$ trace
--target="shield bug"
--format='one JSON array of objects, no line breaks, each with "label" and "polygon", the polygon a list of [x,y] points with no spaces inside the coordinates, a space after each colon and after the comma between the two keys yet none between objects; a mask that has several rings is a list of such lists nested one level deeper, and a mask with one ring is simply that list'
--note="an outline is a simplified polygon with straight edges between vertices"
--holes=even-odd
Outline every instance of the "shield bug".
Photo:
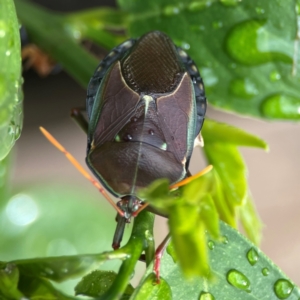
[{"label": "shield bug", "polygon": [[87,132],[87,151],[86,162],[89,168],[108,191],[121,199],[117,204],[121,212],[117,218],[118,223],[113,243],[113,248],[119,248],[125,225],[142,204],[137,196],[137,192],[159,178],[169,178],[171,185],[189,176],[188,167],[194,144],[202,126],[206,109],[206,101],[202,79],[195,64],[183,50],[175,46],[169,37],[160,31],[152,31],[137,39],[131,39],[113,49],[100,63],[90,81],[87,93],[86,108],[89,122],[87,124],[78,109],[73,111],[73,116]]}]

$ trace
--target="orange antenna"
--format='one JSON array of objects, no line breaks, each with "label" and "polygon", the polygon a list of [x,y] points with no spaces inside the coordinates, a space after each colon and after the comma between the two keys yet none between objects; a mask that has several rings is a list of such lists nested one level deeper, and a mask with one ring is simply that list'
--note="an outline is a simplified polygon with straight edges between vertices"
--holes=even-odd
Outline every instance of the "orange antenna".
[{"label": "orange antenna", "polygon": [[97,181],[93,178],[91,176],[80,164],[60,143],[45,129],[43,127],[39,127],[39,128],[43,134],[49,141],[51,143],[59,150],[63,153],[64,153],[67,159],[75,166],[78,171],[94,185],[107,200],[116,210],[121,216],[124,216],[124,212],[118,207],[105,190],[99,183],[98,181]]},{"label": "orange antenna", "polygon": [[[199,177],[204,175],[210,171],[211,171],[213,167],[212,165],[208,165],[208,166],[203,169],[203,170],[198,173],[183,180],[170,186],[169,188],[170,190],[175,189],[184,185],[185,185]],[[139,212],[146,208],[149,204],[149,202],[148,202],[143,205],[136,211],[132,214],[135,216],[138,215]]]},{"label": "orange antenna", "polygon": [[210,171],[211,171],[213,167],[212,165],[208,165],[208,166],[203,169],[203,170],[196,174],[187,178],[186,178],[179,182],[174,184],[169,187],[171,190],[182,186],[185,185],[199,177],[203,176],[204,175]]}]

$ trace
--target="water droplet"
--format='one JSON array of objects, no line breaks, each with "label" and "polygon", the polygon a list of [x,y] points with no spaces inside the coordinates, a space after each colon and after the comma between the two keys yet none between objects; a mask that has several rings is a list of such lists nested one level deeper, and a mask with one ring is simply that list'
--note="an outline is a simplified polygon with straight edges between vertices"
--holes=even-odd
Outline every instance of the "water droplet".
[{"label": "water droplet", "polygon": [[11,51],[9,50],[8,50],[5,52],[6,56],[10,56],[11,55]]},{"label": "water droplet", "polygon": [[134,138],[129,134],[128,134],[124,136],[123,139],[125,141],[130,141]]},{"label": "water droplet", "polygon": [[251,248],[247,253],[247,258],[249,262],[252,266],[256,264],[257,262],[259,257],[257,251],[253,248]]},{"label": "water droplet", "polygon": [[221,3],[225,6],[235,6],[240,2],[243,0],[220,0]]},{"label": "water droplet", "polygon": [[250,288],[250,282],[248,278],[242,273],[234,269],[231,269],[227,274],[227,281],[233,286],[239,289],[249,292],[251,291]]},{"label": "water droplet", "polygon": [[210,68],[202,68],[201,71],[202,77],[205,78],[205,87],[211,87],[217,84],[219,80],[215,73],[214,74],[214,70]]},{"label": "water droplet", "polygon": [[14,137],[15,141],[16,140],[20,137],[21,133],[21,129],[19,125],[17,125],[15,126]]},{"label": "water droplet", "polygon": [[215,21],[215,23],[214,21],[212,25],[214,29],[218,29],[223,27],[223,23],[220,21]]},{"label": "water droplet", "polygon": [[291,119],[296,120],[300,119],[300,98],[298,98],[291,96],[283,94],[274,94],[264,99],[261,105],[261,110],[264,116],[267,117],[278,119]]},{"label": "water droplet", "polygon": [[262,273],[264,276],[268,276],[270,273],[269,269],[265,267],[265,268],[262,269]]},{"label": "water droplet", "polygon": [[275,70],[271,72],[270,75],[270,80],[273,81],[277,81],[281,79],[281,77],[280,73],[276,70]]},{"label": "water droplet", "polygon": [[147,132],[151,135],[154,135],[154,131],[151,129]]},{"label": "water droplet", "polygon": [[[204,9],[208,6],[210,5],[210,2],[206,3],[208,2],[206,2],[194,1],[190,3],[187,8],[189,11],[194,12],[202,11]],[[207,4],[209,3],[209,5]]]},{"label": "water droplet", "polygon": [[190,48],[190,44],[184,41],[182,41],[178,44],[182,49],[187,50],[191,49]]},{"label": "water droplet", "polygon": [[228,240],[227,236],[223,236],[222,239],[223,244],[228,244],[229,240]]},{"label": "water droplet", "polygon": [[52,269],[48,268],[46,268],[45,271],[48,275],[53,275],[54,273],[54,271]]},{"label": "water droplet", "polygon": [[169,6],[166,6],[163,10],[163,14],[166,16],[170,16],[174,15],[179,14],[180,10],[181,9],[177,6],[167,5]]},{"label": "water droplet", "polygon": [[235,79],[231,81],[230,86],[230,91],[233,95],[246,99],[250,99],[254,97],[254,96],[258,94],[258,91],[255,85],[250,79],[246,78],[241,78],[243,79]]},{"label": "water droplet", "polygon": [[264,14],[265,12],[265,10],[264,9],[260,7],[256,7],[255,10],[257,14]]},{"label": "water droplet", "polygon": [[7,28],[6,29],[6,25],[4,21],[0,20],[0,38],[1,38],[5,37]]},{"label": "water droplet", "polygon": [[287,63],[292,63],[293,59],[293,45],[280,38],[270,31],[266,22],[265,21],[249,20],[236,25],[230,32],[226,40],[226,49],[229,55],[238,62],[247,65],[257,65],[273,61],[281,61]]},{"label": "water droplet", "polygon": [[286,299],[289,297],[293,290],[294,286],[288,280],[284,279],[278,279],[274,285],[274,291],[276,295],[279,299]]},{"label": "water droplet", "polygon": [[215,246],[215,243],[212,241],[208,241],[208,248],[211,250],[213,250]]},{"label": "water droplet", "polygon": [[210,293],[206,292],[202,292],[199,298],[199,300],[215,300],[214,296]]}]

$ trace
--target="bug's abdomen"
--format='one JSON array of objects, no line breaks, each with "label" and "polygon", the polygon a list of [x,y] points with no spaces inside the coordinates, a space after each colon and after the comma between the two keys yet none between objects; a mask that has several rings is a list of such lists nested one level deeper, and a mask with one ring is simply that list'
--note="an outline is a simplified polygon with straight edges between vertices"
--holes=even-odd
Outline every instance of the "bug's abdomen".
[{"label": "bug's abdomen", "polygon": [[135,195],[138,190],[147,186],[155,180],[159,178],[168,178],[172,183],[181,180],[185,175],[185,169],[183,165],[178,163],[174,155],[170,152],[159,149],[145,143],[137,142],[107,142],[99,148],[95,148],[88,156],[88,164],[91,164],[100,176],[101,181],[109,188],[112,193],[119,196],[130,195]]}]

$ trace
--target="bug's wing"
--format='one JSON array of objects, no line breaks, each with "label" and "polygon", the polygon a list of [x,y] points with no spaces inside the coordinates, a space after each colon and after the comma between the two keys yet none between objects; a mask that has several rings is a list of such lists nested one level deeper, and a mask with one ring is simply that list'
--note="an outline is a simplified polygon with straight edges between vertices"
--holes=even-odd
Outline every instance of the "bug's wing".
[{"label": "bug's wing", "polygon": [[196,110],[195,109],[195,99],[191,80],[187,73],[185,73],[180,83],[174,92],[157,98],[157,111],[162,130],[166,140],[167,146],[167,150],[174,153],[178,161],[184,163],[189,159],[192,152],[194,135],[195,119]]},{"label": "bug's wing", "polygon": [[108,75],[103,82],[96,97],[100,99],[97,103],[95,103],[93,108],[89,133],[89,139],[95,146],[100,145],[108,141],[112,141],[116,135],[128,121],[134,113],[140,98],[139,94],[129,88],[122,77],[120,63],[118,62],[112,66],[111,72],[108,72]]}]

